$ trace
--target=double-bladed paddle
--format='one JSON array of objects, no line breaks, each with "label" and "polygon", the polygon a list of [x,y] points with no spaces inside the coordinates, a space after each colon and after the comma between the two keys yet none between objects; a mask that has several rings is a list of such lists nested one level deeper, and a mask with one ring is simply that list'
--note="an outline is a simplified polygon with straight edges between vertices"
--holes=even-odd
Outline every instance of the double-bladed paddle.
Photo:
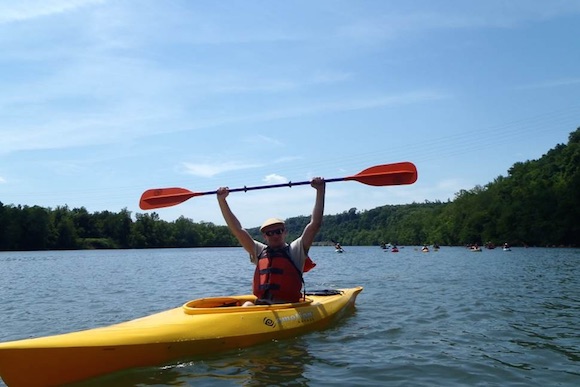
[{"label": "double-bladed paddle", "polygon": [[[413,184],[417,179],[417,170],[414,164],[410,162],[400,162],[398,163],[386,164],[370,167],[352,176],[343,177],[339,178],[325,179],[326,183],[341,181],[357,181],[364,184],[374,186],[384,186]],[[145,210],[161,208],[167,207],[179,204],[193,197],[214,194],[218,191],[197,192],[193,192],[187,189],[174,187],[168,188],[149,189],[142,194],[139,205],[141,209]],[[299,182],[291,182],[278,184],[248,187],[230,189],[229,192],[235,192],[284,187],[289,187],[301,185],[310,184],[310,181],[303,181]]]}]

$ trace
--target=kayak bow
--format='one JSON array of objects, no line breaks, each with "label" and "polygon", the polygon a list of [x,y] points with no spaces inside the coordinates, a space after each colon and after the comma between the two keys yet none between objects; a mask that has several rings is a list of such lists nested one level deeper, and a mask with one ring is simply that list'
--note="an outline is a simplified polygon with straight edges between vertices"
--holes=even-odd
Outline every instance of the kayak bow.
[{"label": "kayak bow", "polygon": [[53,386],[82,381],[113,372],[136,367],[155,366],[184,358],[251,346],[262,342],[289,337],[326,327],[354,306],[356,298],[363,288],[356,287],[334,291],[311,293],[304,302],[283,304],[242,307],[243,302],[256,300],[253,295],[204,298],[191,301],[180,307],[115,325],[58,335],[0,343],[0,375],[8,386]]}]

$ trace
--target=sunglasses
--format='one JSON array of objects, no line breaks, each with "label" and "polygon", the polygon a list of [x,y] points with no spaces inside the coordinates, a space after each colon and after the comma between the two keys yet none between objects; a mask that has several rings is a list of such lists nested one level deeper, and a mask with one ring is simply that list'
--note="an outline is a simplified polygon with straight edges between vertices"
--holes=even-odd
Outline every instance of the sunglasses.
[{"label": "sunglasses", "polygon": [[281,235],[285,230],[284,228],[281,228],[273,230],[269,231],[266,231],[264,234],[267,236],[272,236],[276,234],[277,235]]}]

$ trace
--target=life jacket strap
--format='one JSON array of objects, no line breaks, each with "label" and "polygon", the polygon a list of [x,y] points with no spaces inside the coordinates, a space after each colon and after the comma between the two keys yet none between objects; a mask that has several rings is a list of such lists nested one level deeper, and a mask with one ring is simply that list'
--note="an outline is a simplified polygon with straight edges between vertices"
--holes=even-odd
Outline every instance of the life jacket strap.
[{"label": "life jacket strap", "polygon": [[267,269],[262,269],[258,272],[261,274],[283,274],[284,270],[279,268],[265,268]]},{"label": "life jacket strap", "polygon": [[259,285],[259,289],[262,290],[266,290],[264,291],[271,290],[278,290],[280,289],[280,285],[278,284],[271,284],[267,283],[269,284],[263,284]]}]

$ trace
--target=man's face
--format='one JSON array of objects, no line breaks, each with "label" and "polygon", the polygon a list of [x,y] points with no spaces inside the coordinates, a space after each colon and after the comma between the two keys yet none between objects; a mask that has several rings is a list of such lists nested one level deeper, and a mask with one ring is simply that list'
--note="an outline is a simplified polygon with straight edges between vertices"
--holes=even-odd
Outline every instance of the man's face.
[{"label": "man's face", "polygon": [[286,230],[283,224],[274,224],[265,228],[262,233],[268,245],[272,247],[278,247],[284,245],[285,243]]}]

